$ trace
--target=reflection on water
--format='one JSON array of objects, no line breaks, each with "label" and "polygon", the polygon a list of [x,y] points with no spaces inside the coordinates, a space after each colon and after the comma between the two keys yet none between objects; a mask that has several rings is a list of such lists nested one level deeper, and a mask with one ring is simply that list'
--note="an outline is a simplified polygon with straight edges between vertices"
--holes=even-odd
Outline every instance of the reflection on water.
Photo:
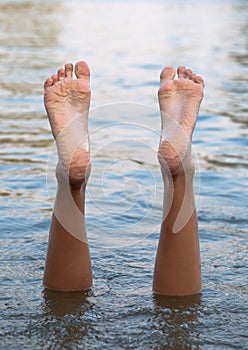
[{"label": "reflection on water", "polygon": [[88,300],[90,293],[72,292],[60,293],[62,292],[51,291],[46,289],[43,291],[44,303],[43,309],[47,315],[53,315],[57,317],[61,317],[68,314],[73,315],[77,315],[78,318],[82,313],[92,307]]},{"label": "reflection on water", "polygon": [[[232,349],[245,349],[247,340],[247,246],[246,237],[248,225],[247,219],[248,109],[247,99],[248,85],[247,52],[248,14],[246,2],[241,0],[215,1],[131,1],[10,1],[0,0],[0,142],[1,200],[0,237],[1,330],[0,335],[3,349]],[[92,108],[90,116],[91,145],[93,167],[87,194],[87,225],[94,271],[95,288],[92,294],[44,292],[41,285],[51,211],[48,195],[53,201],[56,184],[53,173],[55,158],[52,137],[42,104],[42,82],[64,63],[81,59],[88,61],[92,71]],[[156,95],[159,72],[165,64],[190,66],[205,77],[206,93],[194,137],[194,147],[199,167],[196,184],[202,257],[203,289],[202,295],[186,298],[163,298],[151,293],[152,273],[161,215],[162,183],[156,155],[160,124]]]}]

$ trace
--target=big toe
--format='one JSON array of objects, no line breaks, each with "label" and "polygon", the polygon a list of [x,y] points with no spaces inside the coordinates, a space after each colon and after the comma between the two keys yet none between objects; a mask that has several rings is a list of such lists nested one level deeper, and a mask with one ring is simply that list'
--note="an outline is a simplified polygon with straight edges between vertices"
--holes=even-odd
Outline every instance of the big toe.
[{"label": "big toe", "polygon": [[166,66],[162,71],[160,75],[160,85],[163,86],[165,82],[169,80],[173,80],[175,76],[176,72],[175,68],[171,66]]},{"label": "big toe", "polygon": [[86,62],[82,61],[78,62],[77,62],[75,66],[75,73],[77,78],[80,79],[84,79],[88,81],[90,80],[90,70]]}]

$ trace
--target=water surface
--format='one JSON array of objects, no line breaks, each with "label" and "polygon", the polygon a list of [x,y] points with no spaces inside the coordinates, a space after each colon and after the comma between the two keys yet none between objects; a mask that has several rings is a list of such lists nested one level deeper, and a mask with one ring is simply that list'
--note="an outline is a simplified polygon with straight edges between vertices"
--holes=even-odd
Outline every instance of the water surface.
[{"label": "water surface", "polygon": [[[0,189],[1,287],[1,349],[247,349],[247,263],[247,196],[248,78],[248,13],[246,1],[131,1],[6,1],[0,0],[0,53],[1,185]],[[94,291],[91,295],[45,292],[41,284],[53,201],[55,193],[53,141],[42,103],[42,82],[66,62],[85,59],[91,67],[93,96],[90,123],[93,168],[89,183],[87,197],[87,225],[93,265]],[[206,81],[206,92],[194,137],[194,149],[197,162],[196,189],[202,257],[203,290],[200,296],[181,299],[154,296],[151,291],[152,276],[162,210],[162,181],[156,155],[160,123],[156,94],[160,69],[167,64],[176,66],[183,64],[203,75]]]}]

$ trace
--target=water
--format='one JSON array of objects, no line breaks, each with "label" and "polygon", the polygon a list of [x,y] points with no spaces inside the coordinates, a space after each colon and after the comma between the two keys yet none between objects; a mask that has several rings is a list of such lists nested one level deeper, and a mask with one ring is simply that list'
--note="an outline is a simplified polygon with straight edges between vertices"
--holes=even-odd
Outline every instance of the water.
[{"label": "water", "polygon": [[[1,349],[248,349],[247,332],[247,232],[248,224],[247,201],[248,73],[248,13],[246,1],[112,1],[6,1],[0,0],[0,50],[1,186],[0,190],[1,286]],[[42,104],[42,81],[65,62],[75,62],[81,59],[87,60],[92,70],[92,108],[90,120],[93,166],[87,194],[87,222],[94,274],[94,292],[89,295],[67,293],[63,294],[44,291],[41,285],[55,185],[52,168],[54,164],[53,141]],[[160,172],[155,153],[160,125],[156,95],[159,72],[165,64],[189,66],[204,76],[206,81],[206,92],[194,137],[194,148],[198,166],[195,184],[197,197],[202,259],[203,290],[200,296],[183,299],[156,297],[151,293],[152,275],[162,209],[162,188]]]}]

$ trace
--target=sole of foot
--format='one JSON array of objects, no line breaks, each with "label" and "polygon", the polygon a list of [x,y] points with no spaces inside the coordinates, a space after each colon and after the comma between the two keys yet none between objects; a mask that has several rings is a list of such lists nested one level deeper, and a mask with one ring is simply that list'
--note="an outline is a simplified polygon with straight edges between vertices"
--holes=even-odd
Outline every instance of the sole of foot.
[{"label": "sole of foot", "polygon": [[176,70],[174,67],[168,66],[162,70],[160,77],[160,87],[158,93],[162,124],[161,133],[161,138],[158,153],[158,158],[161,165],[162,169],[166,169],[173,175],[177,175],[193,167],[191,156],[191,146],[192,136],[195,126],[201,102],[203,97],[204,83],[202,77],[193,73],[191,69],[187,69],[183,66],[178,67],[177,72],[178,77],[175,80]]},{"label": "sole of foot", "polygon": [[[63,67],[65,68],[60,68],[57,72],[45,81],[44,86],[44,104],[55,140],[57,145],[59,161],[59,167],[57,167],[57,176],[64,172],[69,178],[70,184],[79,184],[85,182],[89,174],[90,162],[88,128],[88,117],[90,102],[90,71],[86,62],[82,61],[75,64],[75,70],[70,62]],[[73,78],[73,70],[75,73],[76,79]]]}]

